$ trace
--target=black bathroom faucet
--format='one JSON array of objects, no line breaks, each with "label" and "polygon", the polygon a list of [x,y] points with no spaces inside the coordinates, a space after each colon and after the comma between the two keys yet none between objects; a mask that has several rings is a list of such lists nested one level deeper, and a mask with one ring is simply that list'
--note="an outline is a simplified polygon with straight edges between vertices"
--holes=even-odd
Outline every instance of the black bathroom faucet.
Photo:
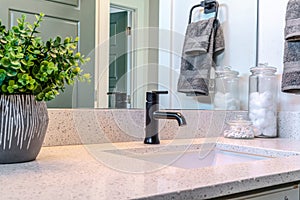
[{"label": "black bathroom faucet", "polygon": [[168,91],[153,91],[151,92],[147,92],[146,95],[146,119],[145,138],[144,143],[147,144],[158,144],[160,143],[158,133],[158,127],[159,123],[158,120],[161,119],[174,119],[178,121],[179,126],[186,125],[186,123],[185,119],[181,113],[177,112],[163,112],[159,111],[159,94],[168,94]]}]

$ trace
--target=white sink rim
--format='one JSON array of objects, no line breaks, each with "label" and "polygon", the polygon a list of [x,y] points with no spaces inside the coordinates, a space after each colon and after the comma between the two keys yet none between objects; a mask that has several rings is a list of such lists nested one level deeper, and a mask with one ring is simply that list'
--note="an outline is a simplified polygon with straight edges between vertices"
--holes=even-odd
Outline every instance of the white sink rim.
[{"label": "white sink rim", "polygon": [[[171,146],[167,148],[157,146],[155,147],[134,148],[111,150],[107,150],[104,152],[115,154],[132,158],[158,164],[186,169],[196,169],[206,167],[211,167],[228,165],[261,160],[270,159],[271,157],[263,155],[255,154],[250,154],[245,152],[233,151],[224,150],[217,147],[215,143],[205,143],[201,144],[194,144],[190,145],[188,149],[183,145]],[[202,144],[206,147],[201,147]]]}]

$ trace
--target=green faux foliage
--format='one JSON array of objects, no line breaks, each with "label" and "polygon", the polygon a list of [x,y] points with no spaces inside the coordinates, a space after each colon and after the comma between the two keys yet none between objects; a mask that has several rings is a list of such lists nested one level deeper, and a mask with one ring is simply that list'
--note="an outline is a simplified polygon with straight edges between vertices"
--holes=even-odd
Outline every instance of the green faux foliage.
[{"label": "green faux foliage", "polygon": [[90,81],[90,74],[83,74],[83,70],[79,67],[90,60],[79,53],[81,52],[76,52],[78,38],[72,39],[70,36],[62,40],[59,36],[54,39],[49,39],[48,41],[44,41],[35,35],[38,33],[37,29],[42,21],[45,14],[36,15],[36,16],[37,21],[32,24],[25,21],[26,17],[24,14],[21,18],[17,20],[18,24],[7,31],[6,27],[0,22],[0,94],[34,94],[37,101],[49,101],[55,98],[61,90],[63,92],[65,88],[65,84],[72,85],[76,80],[83,81]]}]

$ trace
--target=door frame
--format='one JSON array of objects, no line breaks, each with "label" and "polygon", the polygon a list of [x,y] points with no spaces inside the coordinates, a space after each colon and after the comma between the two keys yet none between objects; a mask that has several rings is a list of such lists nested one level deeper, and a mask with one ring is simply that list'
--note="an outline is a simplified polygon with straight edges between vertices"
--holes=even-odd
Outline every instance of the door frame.
[{"label": "door frame", "polygon": [[[134,41],[135,36],[134,35],[134,31],[132,31],[131,32],[131,36],[127,38],[127,52],[129,52],[127,55],[127,65],[126,63],[127,70],[126,75],[127,73],[127,86],[126,84],[127,92],[127,97],[128,97],[130,101],[127,103],[128,104],[130,109],[132,105],[131,99],[133,91],[135,91],[131,89],[134,87],[133,80],[134,80],[133,67],[136,66],[136,55],[134,49],[135,49],[134,46],[135,42]],[[133,8],[128,7],[119,5],[114,3],[110,3],[110,8],[113,8],[122,10],[127,12],[127,27],[131,27],[131,31],[135,28],[135,19],[136,21],[135,9]]]},{"label": "door frame", "polygon": [[[131,26],[132,30],[136,27],[137,17],[136,13],[136,9],[120,5],[110,3],[110,0],[102,0],[97,2],[96,9],[96,42],[97,46],[95,50],[95,61],[96,65],[95,70],[95,92],[96,90],[94,105],[95,108],[108,108],[108,100],[106,92],[103,92],[108,90],[109,84],[109,41],[110,35],[109,31],[110,17],[110,6],[128,11],[131,15],[127,15],[131,18]],[[132,97],[132,91],[134,91],[135,85],[134,79],[135,75],[133,73],[132,67],[136,65],[136,56],[133,54],[131,54],[130,59],[130,69],[128,74],[130,82],[129,85],[127,84],[130,97]],[[131,52],[135,47],[135,39],[127,40],[131,44],[127,46],[131,48]],[[133,31],[131,38],[135,38]]]}]

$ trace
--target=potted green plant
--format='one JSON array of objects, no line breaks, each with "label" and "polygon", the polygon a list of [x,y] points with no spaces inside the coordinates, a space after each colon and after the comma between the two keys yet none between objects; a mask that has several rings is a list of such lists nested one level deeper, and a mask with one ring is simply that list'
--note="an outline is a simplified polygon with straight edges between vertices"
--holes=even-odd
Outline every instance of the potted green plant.
[{"label": "potted green plant", "polygon": [[34,160],[38,154],[41,148],[47,128],[49,119],[45,101],[49,101],[55,98],[59,93],[64,91],[66,84],[71,85],[77,80],[82,81],[89,81],[90,75],[84,73],[80,67],[89,60],[76,51],[78,38],[67,37],[63,40],[58,36],[54,39],[50,39],[43,41],[38,35],[38,28],[43,20],[44,14],[36,15],[36,21],[32,24],[26,21],[26,16],[24,15],[17,20],[17,25],[8,29],[0,22],[0,163],[9,163],[24,162]]}]

